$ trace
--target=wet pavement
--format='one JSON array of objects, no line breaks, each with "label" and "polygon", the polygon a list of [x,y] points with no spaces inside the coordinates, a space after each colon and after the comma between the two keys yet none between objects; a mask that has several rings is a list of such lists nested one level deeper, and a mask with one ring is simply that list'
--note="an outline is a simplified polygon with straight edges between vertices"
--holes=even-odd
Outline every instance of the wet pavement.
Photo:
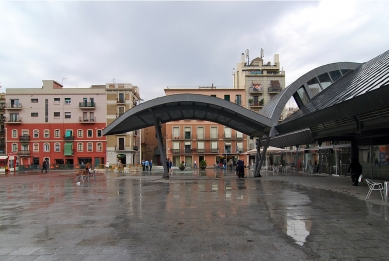
[{"label": "wet pavement", "polygon": [[162,172],[154,171],[150,174],[141,172],[121,173],[101,171],[97,173],[97,181],[76,185],[75,172],[67,171],[44,174],[28,172],[0,175],[0,260],[331,260],[388,260],[389,252],[389,203],[382,202],[378,192],[374,191],[368,201],[364,200],[368,190],[365,182],[356,187],[351,185],[351,178],[325,175],[309,175],[300,173],[276,174],[269,172],[260,178],[248,177],[240,180],[230,171],[208,169],[204,171],[175,171],[169,180],[162,179]]}]

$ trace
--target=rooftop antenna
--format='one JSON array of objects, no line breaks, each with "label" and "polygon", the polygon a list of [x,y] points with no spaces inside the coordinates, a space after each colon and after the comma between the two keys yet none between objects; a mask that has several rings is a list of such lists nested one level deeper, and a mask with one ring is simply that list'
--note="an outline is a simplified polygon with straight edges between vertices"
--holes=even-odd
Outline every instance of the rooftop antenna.
[{"label": "rooftop antenna", "polygon": [[247,60],[247,65],[249,65],[249,49],[246,49],[245,53]]},{"label": "rooftop antenna", "polygon": [[260,52],[261,60],[264,56],[264,51],[261,47],[261,54]]}]

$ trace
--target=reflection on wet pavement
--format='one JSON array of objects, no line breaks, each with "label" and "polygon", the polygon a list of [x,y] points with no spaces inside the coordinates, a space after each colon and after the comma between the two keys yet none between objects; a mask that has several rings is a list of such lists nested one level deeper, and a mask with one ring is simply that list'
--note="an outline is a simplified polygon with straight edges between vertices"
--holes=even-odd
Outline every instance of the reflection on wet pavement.
[{"label": "reflection on wet pavement", "polygon": [[328,187],[334,187],[333,181],[343,184],[341,179],[334,180],[322,177],[292,176],[284,177],[275,175],[253,178],[238,179],[231,171],[209,169],[205,171],[175,171],[169,180],[161,179],[161,172],[147,173],[98,173],[96,180],[77,185],[73,173],[59,172],[40,175],[19,174],[0,177],[0,260],[24,256],[50,256],[60,260],[71,253],[73,260],[94,260],[110,258],[116,260],[148,260],[152,259],[165,260],[212,260],[216,259],[233,260],[244,258],[251,260],[274,260],[345,259],[363,258],[366,252],[360,249],[374,247],[373,257],[378,259],[384,256],[389,239],[387,205],[379,205],[326,189],[315,189],[316,184],[322,185],[328,182]]}]

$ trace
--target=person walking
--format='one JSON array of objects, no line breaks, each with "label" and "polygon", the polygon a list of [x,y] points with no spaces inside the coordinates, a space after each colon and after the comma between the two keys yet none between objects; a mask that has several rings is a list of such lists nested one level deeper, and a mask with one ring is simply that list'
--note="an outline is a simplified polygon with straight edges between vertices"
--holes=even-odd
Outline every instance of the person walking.
[{"label": "person walking", "polygon": [[358,186],[358,180],[361,173],[362,175],[362,167],[357,158],[353,158],[349,166],[348,170],[348,174],[352,173],[351,174],[351,176],[353,184],[351,185],[355,186]]},{"label": "person walking", "polygon": [[237,162],[237,174],[239,178],[244,178],[244,163],[243,159],[239,159]]},{"label": "person walking", "polygon": [[44,169],[46,174],[47,172],[47,162],[48,161],[44,160],[42,166],[42,168],[41,173],[43,173]]},{"label": "person walking", "polygon": [[153,164],[151,159],[149,162],[149,171],[152,171],[152,168]]},{"label": "person walking", "polygon": [[142,171],[145,171],[145,162],[143,158],[141,162],[142,166]]},{"label": "person walking", "polygon": [[196,170],[197,166],[197,163],[195,159],[194,163],[194,167]]},{"label": "person walking", "polygon": [[106,167],[106,171],[110,170],[109,169],[109,161],[107,159],[105,166]]},{"label": "person walking", "polygon": [[148,171],[149,171],[149,164],[148,160],[145,160],[144,164],[145,162],[145,170]]}]

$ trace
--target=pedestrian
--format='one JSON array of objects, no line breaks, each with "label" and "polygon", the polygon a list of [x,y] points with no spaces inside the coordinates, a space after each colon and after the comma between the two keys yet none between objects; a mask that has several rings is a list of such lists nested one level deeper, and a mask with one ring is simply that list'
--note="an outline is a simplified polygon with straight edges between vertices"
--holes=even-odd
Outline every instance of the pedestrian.
[{"label": "pedestrian", "polygon": [[145,171],[145,162],[143,158],[141,162],[142,166],[142,170]]},{"label": "pedestrian", "polygon": [[145,170],[148,171],[149,169],[149,164],[148,160],[145,160],[144,165],[145,163]]},{"label": "pedestrian", "polygon": [[348,174],[351,174],[352,182],[354,183],[351,185],[355,186],[358,186],[358,181],[359,177],[362,173],[362,167],[357,158],[353,158],[349,166],[348,170]]},{"label": "pedestrian", "polygon": [[90,172],[90,164],[88,161],[87,164],[85,166],[86,170],[89,175]]},{"label": "pedestrian", "polygon": [[242,158],[237,161],[237,165],[236,169],[238,177],[240,178],[244,178],[244,162]]},{"label": "pedestrian", "polygon": [[197,163],[195,159],[194,163],[194,167],[196,170],[197,166]]},{"label": "pedestrian", "polygon": [[149,162],[149,171],[152,171],[152,168],[153,164],[151,159]]},{"label": "pedestrian", "polygon": [[107,160],[105,165],[107,172],[109,169],[109,161]]},{"label": "pedestrian", "polygon": [[47,162],[48,161],[44,160],[42,166],[41,174],[42,172],[43,174],[43,171],[44,169],[46,174],[47,172]]}]

